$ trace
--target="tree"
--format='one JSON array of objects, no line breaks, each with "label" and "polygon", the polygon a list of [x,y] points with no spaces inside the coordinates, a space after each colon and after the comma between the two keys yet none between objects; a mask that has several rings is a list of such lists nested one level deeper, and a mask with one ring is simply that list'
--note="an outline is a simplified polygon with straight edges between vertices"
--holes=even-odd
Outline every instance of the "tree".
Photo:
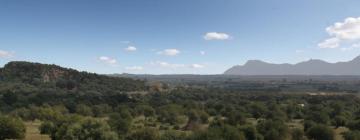
[{"label": "tree", "polygon": [[110,115],[109,123],[112,129],[116,131],[119,134],[126,134],[129,130],[131,125],[132,119],[132,118],[129,112],[126,111],[122,113],[115,113]]},{"label": "tree", "polygon": [[141,129],[134,132],[130,134],[127,138],[127,140],[159,140],[159,132],[157,130],[149,128],[143,128],[145,129]]},{"label": "tree", "polygon": [[184,123],[184,119],[183,121],[180,116],[184,114],[184,110],[183,110],[182,106],[175,104],[170,104],[161,107],[157,109],[157,113],[159,116],[160,121],[164,123],[168,123],[173,125],[176,124]]},{"label": "tree", "polygon": [[316,125],[317,124],[313,121],[309,120],[305,120],[304,123],[304,131],[306,131],[312,127]]},{"label": "tree", "polygon": [[102,117],[111,112],[112,112],[112,107],[107,104],[99,104],[101,105],[96,105],[92,107],[92,111],[95,117]]},{"label": "tree", "polygon": [[8,92],[3,95],[2,99],[6,104],[11,105],[12,105],[18,101],[18,95],[16,93],[8,91]]},{"label": "tree", "polygon": [[322,111],[313,111],[309,113],[307,114],[309,114],[306,119],[309,120],[311,120],[317,123],[326,125],[327,124],[328,124],[330,120],[329,116],[326,112]]},{"label": "tree", "polygon": [[287,115],[290,119],[301,118],[303,117],[303,107],[300,105],[294,102],[290,102],[286,107],[285,112],[286,110]]},{"label": "tree", "polygon": [[263,138],[263,136],[259,133],[257,132],[256,128],[252,125],[243,125],[239,127],[239,130],[243,132],[245,136],[246,140],[262,140]]},{"label": "tree", "polygon": [[155,111],[151,106],[147,105],[138,105],[140,106],[136,106],[135,111],[136,109],[137,115],[144,115],[145,117],[149,117],[155,115]]},{"label": "tree", "polygon": [[246,140],[246,139],[244,135],[241,131],[238,131],[235,127],[228,125],[225,125],[221,126],[217,126],[211,127],[206,131],[195,132],[189,139],[192,140]]},{"label": "tree", "polygon": [[72,80],[68,80],[60,78],[60,80],[59,78],[56,82],[56,87],[57,87],[70,90],[74,89],[77,85],[76,81]]},{"label": "tree", "polygon": [[335,117],[333,122],[336,128],[340,127],[341,126],[346,126],[347,124],[347,120],[349,119],[347,119],[343,116],[337,116]]},{"label": "tree", "polygon": [[268,107],[270,111],[268,113],[267,111],[266,119],[279,120],[283,120],[281,121],[287,120],[287,115],[284,111],[280,109],[280,106],[275,103],[269,103],[271,104],[267,106],[270,106]]},{"label": "tree", "polygon": [[186,135],[184,133],[178,132],[171,130],[167,130],[169,131],[165,131],[164,134],[163,133],[160,137],[160,140],[184,140],[186,139]]},{"label": "tree", "polygon": [[81,105],[77,105],[76,108],[76,113],[84,116],[92,116],[93,114],[93,113],[91,108],[83,104],[79,104]]},{"label": "tree", "polygon": [[263,117],[266,113],[267,112],[267,108],[262,104],[259,103],[255,103],[251,105],[251,112],[254,118],[259,119],[257,118]]},{"label": "tree", "polygon": [[334,140],[334,134],[333,130],[329,127],[325,125],[319,124],[318,124],[314,126],[309,129],[306,133],[307,137],[314,140]]},{"label": "tree", "polygon": [[344,111],[345,107],[344,103],[339,101],[334,101],[336,102],[332,102],[330,105],[331,108],[333,109],[332,114],[333,116],[332,117],[336,116],[337,115],[341,115]]},{"label": "tree", "polygon": [[263,135],[265,140],[284,140],[291,136],[289,136],[289,130],[287,126],[284,122],[277,120],[263,120],[262,122],[261,120],[257,126],[257,130]]},{"label": "tree", "polygon": [[227,119],[227,123],[231,125],[239,125],[237,124],[241,125],[246,123],[246,118],[244,114],[240,112],[233,112],[235,111],[228,113]]},{"label": "tree", "polygon": [[20,139],[24,138],[26,129],[25,126],[21,120],[14,118],[7,117],[1,116],[0,117],[0,140],[11,139]]},{"label": "tree", "polygon": [[208,121],[208,119],[209,115],[205,112],[201,110],[196,109],[192,109],[187,112],[188,119],[188,123],[207,123]]},{"label": "tree", "polygon": [[48,121],[43,123],[42,123],[40,127],[40,132],[41,134],[45,134],[50,135],[50,136],[55,134],[56,130],[56,125],[55,127],[54,123]]},{"label": "tree", "polygon": [[344,139],[347,140],[360,140],[360,131],[356,130],[355,131],[351,131],[345,132],[343,134]]},{"label": "tree", "polygon": [[304,131],[300,129],[296,128],[297,129],[293,129],[291,132],[291,134],[292,140],[305,140],[304,133]]},{"label": "tree", "polygon": [[348,128],[352,130],[360,130],[360,120],[353,120],[355,121],[350,121],[347,125]]},{"label": "tree", "polygon": [[118,135],[114,132],[111,129],[109,125],[105,122],[101,120],[92,118],[84,118],[78,122],[72,123],[68,125],[61,125],[61,126],[57,128],[57,132],[55,134],[55,139],[68,139],[87,140],[91,139],[98,140],[118,140]]},{"label": "tree", "polygon": [[16,109],[10,113],[9,114],[9,115],[21,118],[23,120],[32,120],[33,118],[31,116],[31,111],[29,109],[25,108],[19,108],[17,109]]}]

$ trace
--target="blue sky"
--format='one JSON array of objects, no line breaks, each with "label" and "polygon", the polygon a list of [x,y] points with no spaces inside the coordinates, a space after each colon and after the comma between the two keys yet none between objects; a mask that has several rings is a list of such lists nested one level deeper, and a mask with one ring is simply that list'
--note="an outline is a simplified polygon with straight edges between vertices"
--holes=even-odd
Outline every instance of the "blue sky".
[{"label": "blue sky", "polygon": [[299,1],[279,0],[31,0],[0,0],[0,66],[15,60],[49,63],[91,72],[106,73],[178,74],[188,73],[197,74],[218,74],[235,65],[242,64],[251,59],[258,59],[275,63],[295,63],[310,59],[321,59],[331,62],[348,61],[360,54],[360,7],[360,0],[303,0]]}]

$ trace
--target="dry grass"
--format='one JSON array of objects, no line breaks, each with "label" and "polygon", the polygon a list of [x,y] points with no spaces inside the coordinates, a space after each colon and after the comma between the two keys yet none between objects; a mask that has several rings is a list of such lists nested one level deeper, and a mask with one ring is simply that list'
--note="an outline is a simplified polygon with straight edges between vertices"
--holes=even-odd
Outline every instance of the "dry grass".
[{"label": "dry grass", "polygon": [[335,135],[335,140],[344,140],[344,139],[341,134],[342,133],[348,131],[349,129],[345,127],[340,127],[336,129],[334,129]]},{"label": "dry grass", "polygon": [[51,140],[49,136],[47,135],[41,135],[39,129],[39,128],[41,124],[41,122],[37,121],[33,121],[35,122],[27,122],[25,123],[26,127],[26,131],[25,140]]}]

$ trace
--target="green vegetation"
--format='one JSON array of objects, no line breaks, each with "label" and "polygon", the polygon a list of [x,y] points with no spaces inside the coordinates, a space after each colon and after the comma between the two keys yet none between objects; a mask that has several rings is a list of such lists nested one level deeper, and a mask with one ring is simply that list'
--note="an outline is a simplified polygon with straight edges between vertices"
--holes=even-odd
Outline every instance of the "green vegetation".
[{"label": "green vegetation", "polygon": [[[86,140],[90,139],[101,140],[308,140],[334,140],[338,137],[348,140],[358,140],[360,135],[360,99],[357,94],[331,92],[316,94],[300,91],[284,93],[279,91],[263,89],[259,90],[236,90],[225,88],[206,87],[178,86],[167,86],[163,87],[156,85],[156,91],[149,82],[124,78],[110,77],[67,69],[52,65],[43,65],[34,63],[18,62],[8,63],[0,72],[0,99],[0,139],[20,139],[27,137],[24,122],[32,122],[38,120],[40,133],[48,136],[54,140]],[[335,130],[346,128],[339,134]],[[31,131],[29,126],[27,131]]]},{"label": "green vegetation", "polygon": [[15,118],[0,116],[0,140],[11,139],[19,139],[24,138],[25,134],[25,126],[21,121],[21,120]]}]

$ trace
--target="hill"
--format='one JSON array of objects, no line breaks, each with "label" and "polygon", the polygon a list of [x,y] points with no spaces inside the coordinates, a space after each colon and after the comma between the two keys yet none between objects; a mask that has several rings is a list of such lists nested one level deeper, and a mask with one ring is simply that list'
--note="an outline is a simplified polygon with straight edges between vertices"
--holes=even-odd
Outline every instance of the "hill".
[{"label": "hill", "polygon": [[85,72],[80,72],[76,70],[62,67],[55,65],[44,64],[27,62],[19,61],[10,62],[0,69],[0,81],[6,83],[19,83],[26,84],[38,87],[42,86],[51,87],[59,89],[74,90],[92,90],[104,92],[105,91],[120,91],[130,91],[145,90],[145,82],[138,80],[134,80],[130,78],[126,78],[110,77],[103,75]]},{"label": "hill", "polygon": [[274,64],[265,62],[258,60],[250,60],[243,65],[234,66],[223,73],[226,75],[360,75],[360,55],[352,60],[347,62],[343,62],[331,63],[321,60],[312,59],[307,61],[294,64]]}]

